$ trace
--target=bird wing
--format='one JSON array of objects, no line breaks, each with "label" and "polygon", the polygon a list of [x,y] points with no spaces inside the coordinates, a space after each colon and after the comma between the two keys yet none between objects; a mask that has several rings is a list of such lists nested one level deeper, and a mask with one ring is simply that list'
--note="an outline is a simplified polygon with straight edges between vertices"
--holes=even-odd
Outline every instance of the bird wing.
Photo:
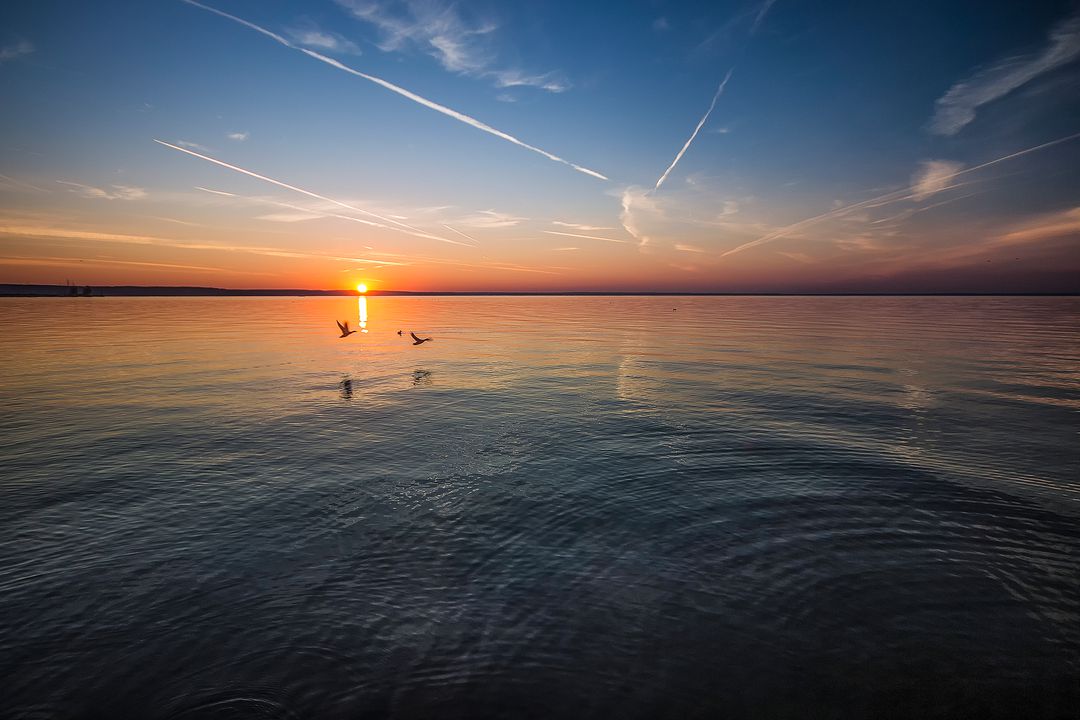
[{"label": "bird wing", "polygon": [[337,325],[341,331],[343,333],[347,331],[347,321],[344,325],[339,321],[335,321]]},{"label": "bird wing", "polygon": [[414,332],[410,332],[411,337],[417,342],[422,342],[421,338],[417,337]]}]

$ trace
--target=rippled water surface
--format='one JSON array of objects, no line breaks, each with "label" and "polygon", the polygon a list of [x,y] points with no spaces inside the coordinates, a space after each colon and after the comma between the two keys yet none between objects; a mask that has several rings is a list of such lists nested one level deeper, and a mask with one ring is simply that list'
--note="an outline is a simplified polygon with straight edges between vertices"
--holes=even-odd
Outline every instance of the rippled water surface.
[{"label": "rippled water surface", "polygon": [[[960,717],[1077,717],[1080,706],[1080,298],[404,298],[372,297],[361,308],[356,298],[101,298],[0,300],[0,712],[4,718],[415,718]],[[339,339],[333,321],[364,316],[366,332]],[[413,347],[409,330],[435,339]]]}]

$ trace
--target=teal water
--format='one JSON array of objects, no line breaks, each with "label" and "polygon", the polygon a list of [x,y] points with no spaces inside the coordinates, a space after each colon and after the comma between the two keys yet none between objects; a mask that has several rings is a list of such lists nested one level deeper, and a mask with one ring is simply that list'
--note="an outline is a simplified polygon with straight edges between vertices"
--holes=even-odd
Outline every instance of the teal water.
[{"label": "teal water", "polygon": [[[529,297],[417,298],[352,298],[107,298],[0,299],[0,718],[927,717],[1076,717],[1080,702],[1080,298]],[[335,318],[367,331],[339,340]],[[416,348],[409,330],[435,340]]]}]

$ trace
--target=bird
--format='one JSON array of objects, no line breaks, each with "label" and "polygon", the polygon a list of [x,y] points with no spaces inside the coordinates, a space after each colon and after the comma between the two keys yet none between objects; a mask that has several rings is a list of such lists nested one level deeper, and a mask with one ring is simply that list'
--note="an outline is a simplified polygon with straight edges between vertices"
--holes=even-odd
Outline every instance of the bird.
[{"label": "bird", "polygon": [[344,338],[351,334],[353,334],[357,331],[353,330],[350,330],[348,326],[348,320],[343,323],[339,321],[335,321],[342,333],[339,337]]},{"label": "bird", "polygon": [[409,332],[414,341],[413,345],[419,345],[425,342],[431,341],[433,338],[420,338],[413,332]]},{"label": "bird", "polygon": [[398,330],[397,333],[398,336],[402,336],[403,334],[402,330]]}]

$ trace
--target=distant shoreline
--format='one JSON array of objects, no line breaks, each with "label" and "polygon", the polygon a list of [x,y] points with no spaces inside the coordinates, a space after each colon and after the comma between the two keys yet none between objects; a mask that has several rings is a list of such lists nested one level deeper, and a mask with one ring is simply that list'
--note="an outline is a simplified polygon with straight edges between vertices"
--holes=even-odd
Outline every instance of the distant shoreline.
[{"label": "distant shoreline", "polygon": [[[1048,297],[1080,297],[1078,292],[842,292],[814,291],[787,292],[719,292],[653,291],[415,291],[373,290],[362,294],[367,297],[430,297],[434,296],[453,297],[529,297],[579,297],[583,296],[610,297],[770,297]],[[190,286],[90,286],[88,295],[83,292],[85,286],[77,286],[77,294],[72,294],[72,286],[0,284],[0,297],[71,298],[100,297],[361,297],[355,290],[269,289],[236,289]]]}]

